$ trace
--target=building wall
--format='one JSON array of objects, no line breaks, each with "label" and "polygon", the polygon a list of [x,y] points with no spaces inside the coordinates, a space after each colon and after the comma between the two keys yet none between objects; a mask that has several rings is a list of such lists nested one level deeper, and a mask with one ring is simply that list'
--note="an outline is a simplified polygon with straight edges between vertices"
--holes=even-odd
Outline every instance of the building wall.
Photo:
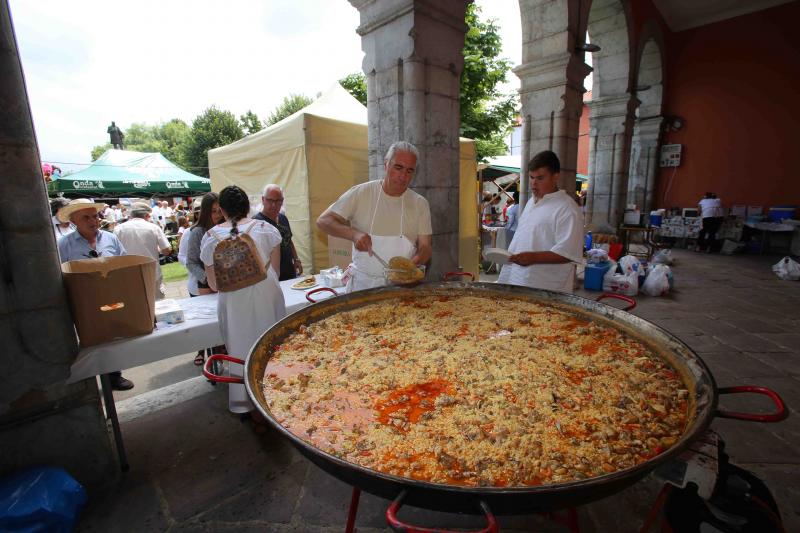
[{"label": "building wall", "polygon": [[583,102],[582,112],[579,124],[578,153],[576,172],[584,175],[588,175],[589,147],[589,135],[590,131],[589,110],[588,106],[586,102],[592,99],[592,91],[587,91],[583,96]]},{"label": "building wall", "polygon": [[662,207],[695,205],[705,191],[716,191],[726,206],[737,204],[759,205],[800,204],[800,180],[798,176],[798,140],[800,136],[800,46],[796,37],[797,23],[800,19],[800,1],[678,33],[667,33],[665,96],[664,115],[683,117],[685,125],[678,132],[666,132],[663,142],[684,144],[682,164],[673,174],[673,169],[659,169],[656,204]]}]

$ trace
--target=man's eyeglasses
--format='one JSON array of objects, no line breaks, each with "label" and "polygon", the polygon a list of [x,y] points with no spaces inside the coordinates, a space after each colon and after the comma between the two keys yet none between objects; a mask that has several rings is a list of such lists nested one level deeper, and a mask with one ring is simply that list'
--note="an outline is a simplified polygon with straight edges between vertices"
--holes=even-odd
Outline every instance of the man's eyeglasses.
[{"label": "man's eyeglasses", "polygon": [[99,256],[102,255],[95,250],[90,250],[88,253],[88,257],[95,258],[101,257]]},{"label": "man's eyeglasses", "polygon": [[277,199],[272,199],[266,198],[265,201],[271,203],[283,203],[284,201],[284,199],[283,198]]}]

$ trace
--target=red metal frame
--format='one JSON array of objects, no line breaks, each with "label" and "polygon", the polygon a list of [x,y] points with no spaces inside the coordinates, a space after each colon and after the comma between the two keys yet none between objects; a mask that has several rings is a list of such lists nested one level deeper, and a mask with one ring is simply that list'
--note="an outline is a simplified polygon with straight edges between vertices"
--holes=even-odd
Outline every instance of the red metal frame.
[{"label": "red metal frame", "polygon": [[475,280],[475,276],[472,273],[468,272],[448,272],[444,274],[443,275],[443,281],[447,281],[452,277],[470,276],[472,282]]},{"label": "red metal frame", "polygon": [[621,300],[631,305],[621,310],[628,312],[632,310],[637,306],[637,302],[633,298],[626,296],[618,294],[610,293],[604,293],[595,300],[599,302],[606,298],[611,298]]},{"label": "red metal frame", "polygon": [[213,354],[208,356],[203,367],[203,375],[209,380],[213,382],[244,384],[244,378],[240,377],[222,376],[213,373],[211,369],[211,364],[215,361],[222,360],[244,365],[246,361],[226,354]]},{"label": "red metal frame", "polygon": [[349,509],[345,533],[353,533],[354,531],[355,521],[359,504],[361,490],[357,487],[353,487],[351,496],[351,500]]},{"label": "red metal frame", "polygon": [[757,414],[717,410],[715,416],[722,418],[727,418],[746,421],[769,422],[778,422],[786,418],[788,415],[785,404],[779,395],[774,391],[768,388],[756,386],[737,386],[733,387],[726,387],[718,389],[718,395],[728,394],[751,393],[766,395],[774,402],[777,411],[770,414]]},{"label": "red metal frame", "polygon": [[[398,532],[405,533],[455,533],[448,530],[427,528],[410,525],[403,522],[397,518],[397,514],[402,506],[402,502],[407,493],[405,490],[399,494],[386,511],[387,522],[391,528]],[[499,529],[495,517],[485,502],[481,501],[480,505],[487,521],[487,526],[484,528],[474,533],[498,533]]]},{"label": "red metal frame", "polygon": [[318,300],[312,299],[311,296],[313,294],[328,291],[332,293],[334,297],[339,295],[336,291],[328,287],[322,287],[309,291],[305,296],[308,301],[312,303],[317,303]]}]

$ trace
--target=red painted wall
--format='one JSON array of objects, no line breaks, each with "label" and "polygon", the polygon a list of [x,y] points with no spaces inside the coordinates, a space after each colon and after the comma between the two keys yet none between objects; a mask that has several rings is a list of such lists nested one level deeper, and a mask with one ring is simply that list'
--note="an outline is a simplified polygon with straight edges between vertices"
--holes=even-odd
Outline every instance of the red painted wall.
[{"label": "red painted wall", "polygon": [[591,100],[592,91],[587,91],[583,96],[583,106],[579,124],[578,152],[577,163],[577,173],[588,175],[589,137],[590,130],[589,109],[586,102]]},{"label": "red painted wall", "polygon": [[659,169],[657,204],[662,207],[694,206],[706,191],[716,191],[726,206],[736,204],[759,205],[800,204],[800,47],[797,34],[800,17],[800,1],[682,32],[666,34],[666,68],[664,114],[683,117],[684,125],[680,131],[666,133],[662,142],[684,144],[682,164],[673,175],[673,169]]}]

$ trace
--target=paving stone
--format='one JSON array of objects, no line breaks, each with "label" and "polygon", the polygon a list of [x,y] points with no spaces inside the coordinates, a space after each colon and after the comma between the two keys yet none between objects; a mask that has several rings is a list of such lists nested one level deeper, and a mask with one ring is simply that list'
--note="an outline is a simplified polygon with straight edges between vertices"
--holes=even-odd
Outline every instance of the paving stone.
[{"label": "paving stone", "polygon": [[800,377],[800,353],[751,353],[750,356],[763,362],[766,364],[778,369],[785,374],[788,374],[793,377]]},{"label": "paving stone", "polygon": [[780,334],[772,333],[762,333],[764,334],[759,334],[759,336],[792,352],[800,353],[800,334],[794,333],[784,333]]},{"label": "paving stone", "polygon": [[785,333],[786,331],[783,326],[774,323],[761,320],[751,316],[747,318],[728,318],[722,320],[741,331],[744,331],[750,333]]},{"label": "paving stone", "polygon": [[118,485],[107,491],[98,493],[94,491],[89,493],[89,505],[81,514],[76,531],[82,533],[99,532],[97,533],[132,531],[165,531],[169,526],[168,518],[164,515],[158,493],[144,471],[123,475]]},{"label": "paving stone", "polygon": [[[210,522],[231,522],[254,521],[276,523],[287,523],[291,521],[301,488],[305,480],[310,463],[303,461],[292,463],[286,468],[263,475],[263,480],[257,482],[241,491],[239,494],[227,499],[200,517]],[[262,477],[259,472],[253,472],[254,477]]]},{"label": "paving stone", "polygon": [[713,336],[704,334],[698,335],[688,335],[682,334],[677,336],[693,350],[701,354],[708,352],[728,352],[732,349],[730,347],[720,342],[715,338]]},{"label": "paving stone", "polygon": [[719,334],[714,335],[717,340],[737,351],[758,352],[770,353],[773,352],[783,352],[785,348],[762,337],[754,334],[744,333],[737,329],[735,333]]},{"label": "paving stone", "polygon": [[725,373],[737,378],[750,378],[781,377],[784,372],[756,358],[746,354],[737,352],[731,353],[706,353],[700,357],[708,364],[715,376],[719,373]]},{"label": "paving stone", "polygon": [[692,325],[698,328],[707,335],[714,336],[720,338],[724,336],[734,334],[739,332],[739,329],[721,320],[713,319],[707,317],[703,317],[694,321]]}]

